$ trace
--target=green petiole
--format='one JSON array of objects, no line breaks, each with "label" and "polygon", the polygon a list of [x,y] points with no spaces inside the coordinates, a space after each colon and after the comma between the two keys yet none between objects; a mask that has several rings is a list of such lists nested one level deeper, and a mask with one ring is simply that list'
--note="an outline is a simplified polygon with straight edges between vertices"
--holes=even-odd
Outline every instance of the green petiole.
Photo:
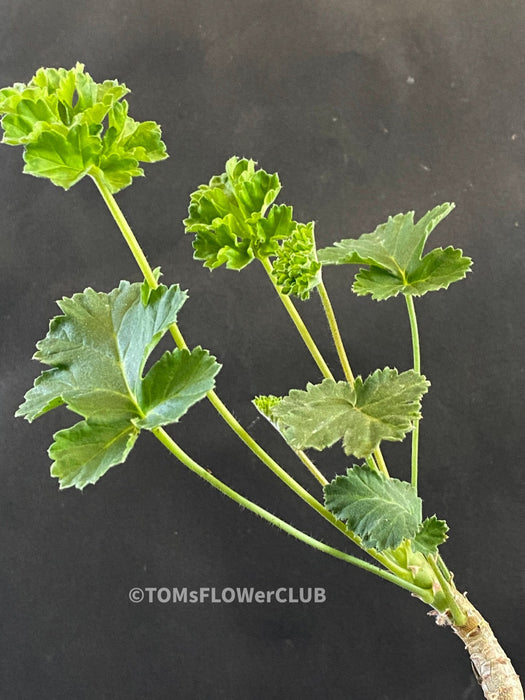
[{"label": "green petiole", "polygon": [[[414,303],[412,295],[405,295],[410,324],[413,354],[413,370],[419,373],[421,372],[420,351],[420,347],[418,326]],[[420,421],[416,419],[412,433],[411,470],[411,482],[416,491],[418,486],[418,461],[419,439],[419,425]]]},{"label": "green petiole", "polygon": [[[259,459],[294,492],[324,518],[360,547],[358,539],[331,513],[281,467],[251,436],[234,417],[213,389],[205,395],[226,423]],[[152,289],[157,288],[158,284],[152,269],[140,245],[113,195],[96,172],[92,172],[91,176],[95,183],[116,223],[124,237],[145,279]],[[178,347],[182,349],[188,347],[177,324],[170,324],[170,331]],[[378,554],[370,552],[373,557],[388,567],[388,561]]]},{"label": "green petiole", "polygon": [[301,531],[268,511],[242,496],[215,477],[191,458],[169,435],[163,428],[158,428],[152,431],[155,436],[176,458],[194,473],[241,506],[249,510],[273,525],[280,528],[288,534],[310,546],[331,556],[347,562],[376,575],[407,590],[425,602],[431,605],[432,597],[431,592],[403,579],[395,574],[325,544]]}]

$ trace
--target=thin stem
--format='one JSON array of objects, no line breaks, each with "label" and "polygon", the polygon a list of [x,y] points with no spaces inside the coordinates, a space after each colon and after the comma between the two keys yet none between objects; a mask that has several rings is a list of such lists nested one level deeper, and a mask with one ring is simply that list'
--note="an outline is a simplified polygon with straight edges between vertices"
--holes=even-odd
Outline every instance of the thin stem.
[{"label": "thin stem", "polygon": [[303,450],[294,450],[294,451],[298,457],[303,463],[311,473],[321,484],[321,485],[326,486],[329,482],[324,476],[318,469],[313,462]]},{"label": "thin stem", "polygon": [[157,288],[158,284],[152,269],[148,262],[144,253],[125,217],[112,194],[96,171],[90,174],[113,217],[119,228],[135,259],[148,285],[153,289]]},{"label": "thin stem", "polygon": [[[324,518],[361,548],[360,539],[347,529],[345,525],[339,520],[286,472],[251,436],[241,425],[213,390],[205,395],[219,414],[228,425],[256,456],[293,491]],[[91,174],[111,213],[123,235],[149,286],[154,289],[158,286],[155,276],[137,240],[112,194],[95,172]],[[188,348],[185,340],[176,323],[170,325],[171,334],[179,348]],[[370,552],[371,555],[383,564],[383,557],[378,553]]]},{"label": "thin stem", "polygon": [[[413,365],[414,371],[420,373],[421,369],[419,336],[417,320],[414,303],[412,295],[405,295],[411,330],[413,354]],[[419,420],[416,419],[412,433],[411,475],[411,481],[412,485],[417,491],[418,481],[418,459],[419,437]]]},{"label": "thin stem", "polygon": [[355,380],[341,336],[333,308],[328,295],[325,285],[322,281],[317,287],[320,297],[334,342],[341,365],[346,379],[350,385],[354,384]]},{"label": "thin stem", "polygon": [[188,455],[168,434],[163,428],[157,428],[152,431],[155,436],[176,458],[192,471],[222,493],[240,505],[261,517],[273,525],[278,527],[297,539],[316,549],[361,568],[406,589],[429,604],[431,599],[428,594],[428,590],[423,589],[400,578],[394,574],[365,561],[336,549],[321,542],[301,531],[244,497],[211,474]]},{"label": "thin stem", "polygon": [[327,364],[321,354],[307,328],[292,302],[288,296],[283,294],[274,279],[272,273],[272,265],[268,258],[259,258],[272,283],[281,301],[286,309],[314,360],[325,378],[334,379],[333,375]]}]

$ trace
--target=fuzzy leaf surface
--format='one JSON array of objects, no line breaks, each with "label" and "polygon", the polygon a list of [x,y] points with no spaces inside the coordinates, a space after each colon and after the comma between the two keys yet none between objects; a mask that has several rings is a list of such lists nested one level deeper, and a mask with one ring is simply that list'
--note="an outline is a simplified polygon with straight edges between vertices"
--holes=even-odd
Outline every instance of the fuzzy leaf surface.
[{"label": "fuzzy leaf surface", "polygon": [[444,520],[440,520],[434,515],[424,520],[411,543],[412,547],[415,552],[420,552],[425,555],[434,555],[438,552],[438,547],[446,541],[449,528],[447,524]]},{"label": "fuzzy leaf surface", "polygon": [[453,204],[446,203],[435,207],[414,224],[414,211],[390,217],[387,222],[378,226],[374,232],[365,234],[356,239],[345,239],[317,253],[323,265],[334,264],[362,264],[370,266],[357,272],[353,289],[359,295],[371,294],[375,300],[383,300],[400,294],[420,296],[430,291],[446,288],[453,282],[464,278],[471,266],[471,259],[463,256],[462,251],[451,247],[444,249],[438,247],[423,257],[423,250],[429,235],[435,228],[454,208]]},{"label": "fuzzy leaf surface", "polygon": [[411,370],[399,374],[396,369],[377,370],[364,381],[359,376],[352,387],[348,382],[326,379],[319,385],[308,384],[306,391],[293,389],[274,409],[274,414],[284,425],[284,435],[292,447],[299,449],[314,448],[320,451],[342,439],[345,453],[360,458],[366,457],[376,449],[382,440],[401,441],[420,416],[421,398],[427,392],[429,384],[425,377]]},{"label": "fuzzy leaf surface", "polygon": [[143,284],[122,282],[120,286],[108,294],[89,289],[58,302],[63,314],[52,320],[47,336],[38,343],[35,358],[51,367],[40,375],[16,414],[31,420],[62,404],[86,419],[69,430],[57,432],[51,454],[56,461],[53,473],[66,479],[61,485],[74,485],[80,488],[97,478],[116,462],[118,455],[126,456],[141,428],[151,429],[176,421],[211,389],[219,366],[207,351],[197,348],[192,351],[178,349],[164,354],[143,378],[144,366],[150,354],[175,319],[187,295],[176,285],[169,288],[161,285],[151,292],[145,302]]},{"label": "fuzzy leaf surface", "polygon": [[392,478],[388,478],[366,466],[356,466],[348,469],[346,475],[338,476],[329,484],[325,486],[325,505],[336,517],[347,523],[348,528],[362,538],[364,546],[381,551],[399,546],[404,539],[412,539],[418,530],[422,517],[422,502],[411,484]]}]

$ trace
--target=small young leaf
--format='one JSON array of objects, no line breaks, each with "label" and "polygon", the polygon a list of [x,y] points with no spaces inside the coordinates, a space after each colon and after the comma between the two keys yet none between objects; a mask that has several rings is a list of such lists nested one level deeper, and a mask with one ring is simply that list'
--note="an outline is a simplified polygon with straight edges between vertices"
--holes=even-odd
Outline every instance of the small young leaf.
[{"label": "small young leaf", "polygon": [[318,256],[323,265],[334,264],[364,264],[369,266],[369,270],[362,270],[357,274],[353,289],[358,295],[371,294],[374,299],[381,300],[401,294],[419,296],[431,291],[446,288],[453,282],[464,278],[471,266],[471,259],[463,256],[461,250],[449,247],[445,249],[437,248],[421,258],[426,240],[437,224],[451,212],[455,205],[446,203],[434,208],[414,224],[414,211],[390,217],[386,223],[378,226],[373,233],[363,234],[359,239],[345,239],[318,252]]},{"label": "small young leaf", "polygon": [[275,414],[275,409],[281,402],[283,398],[272,395],[259,395],[252,400],[252,402],[261,415],[265,417],[277,430],[281,431],[280,421]]},{"label": "small young leaf", "polygon": [[446,522],[439,519],[434,515],[424,520],[411,543],[412,547],[415,552],[420,552],[425,555],[435,555],[440,545],[446,541],[449,528]]},{"label": "small young leaf", "polygon": [[52,320],[47,336],[38,343],[35,358],[50,366],[36,381],[17,413],[30,421],[61,404],[87,419],[57,434],[50,453],[55,462],[52,473],[60,478],[62,487],[74,485],[80,488],[95,481],[110,467],[124,460],[141,428],[151,429],[176,421],[194,404],[213,388],[214,378],[220,367],[207,351],[198,348],[167,353],[142,377],[145,364],[151,352],[176,318],[187,295],[176,285],[169,288],[160,285],[145,298],[143,284],[122,282],[119,287],[108,294],[95,292],[91,288],[58,303],[64,314]]},{"label": "small young leaf", "polygon": [[399,374],[395,369],[377,370],[364,381],[358,376],[353,386],[344,381],[336,382],[328,378],[318,385],[308,384],[306,391],[292,390],[274,410],[274,414],[284,425],[284,435],[292,447],[299,449],[313,448],[321,450],[342,439],[345,453],[364,458],[373,452],[382,440],[401,441],[413,427],[414,421],[420,417],[421,398],[427,391],[429,384],[425,377],[411,370]]},{"label": "small young leaf", "polygon": [[202,185],[191,195],[188,216],[183,222],[187,233],[194,233],[194,258],[204,261],[205,266],[213,269],[225,264],[227,268],[240,270],[257,257],[265,258],[276,253],[280,241],[288,237],[296,225],[292,220],[292,207],[273,204],[281,188],[277,173],[270,174],[261,169],[255,170],[255,161],[233,157],[226,163],[225,172],[220,175],[212,177],[208,185]]},{"label": "small young leaf", "polygon": [[388,477],[365,466],[355,466],[348,469],[346,475],[336,477],[331,483],[324,487],[326,508],[338,518],[346,522],[350,530],[362,538],[364,546],[380,551],[397,548],[404,539],[413,539],[421,523],[422,502],[412,484]]},{"label": "small young leaf", "polygon": [[240,159],[233,157],[226,162],[225,170],[227,178],[226,182],[227,188],[231,190],[239,207],[247,219],[254,214],[263,215],[268,207],[273,203],[280,191],[281,185],[277,173],[270,174],[261,169],[255,170],[256,162],[250,159]]}]

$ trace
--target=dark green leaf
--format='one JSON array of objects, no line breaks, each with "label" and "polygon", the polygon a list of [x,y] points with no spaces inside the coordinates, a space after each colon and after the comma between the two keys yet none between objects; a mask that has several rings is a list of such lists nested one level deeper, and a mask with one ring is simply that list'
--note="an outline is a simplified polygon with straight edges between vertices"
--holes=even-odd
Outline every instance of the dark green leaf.
[{"label": "dark green leaf", "polygon": [[389,478],[364,466],[355,466],[348,470],[346,475],[337,477],[325,487],[325,503],[328,510],[341,520],[347,523],[349,529],[362,538],[364,546],[380,551],[397,548],[404,539],[413,539],[421,523],[422,503],[411,484],[395,479]]},{"label": "dark green leaf", "polygon": [[324,264],[364,264],[369,266],[369,270],[361,270],[356,276],[354,291],[359,294],[371,294],[374,299],[381,300],[400,294],[420,296],[430,291],[446,288],[453,282],[465,277],[471,266],[471,259],[463,256],[461,250],[450,247],[444,250],[439,248],[422,257],[423,249],[428,237],[438,223],[452,211],[454,205],[446,203],[434,208],[414,224],[414,211],[390,217],[386,223],[378,226],[373,233],[363,234],[359,239],[345,239],[328,248],[319,251],[319,260]]},{"label": "dark green leaf", "polygon": [[145,297],[142,283],[121,282],[120,287],[108,294],[95,292],[91,289],[62,300],[59,305],[64,315],[53,318],[47,337],[38,343],[35,358],[52,367],[38,378],[17,413],[31,421],[62,403],[86,419],[69,430],[58,432],[50,453],[56,462],[53,473],[64,478],[62,486],[74,485],[80,487],[95,480],[111,466],[123,461],[141,427],[151,429],[177,420],[212,388],[219,366],[209,354],[200,348],[167,353],[142,377],[145,364],[151,352],[176,318],[186,296],[177,286],[167,287],[160,285]]},{"label": "dark green leaf", "polygon": [[138,398],[141,409],[145,414],[144,418],[134,422],[138,427],[152,430],[157,427],[175,422],[186,413],[188,409],[203,398],[214,387],[214,378],[220,368],[212,355],[198,346],[193,351],[185,350],[176,350],[172,353],[166,352],[160,360],[154,364],[141,383]]},{"label": "dark green leaf", "polygon": [[58,432],[54,436],[54,442],[49,450],[49,455],[53,462],[51,469],[51,475],[58,478],[61,489],[73,486],[82,489],[89,484],[94,484],[110,467],[123,463],[131,450],[140,432],[127,422],[121,423],[101,424],[88,421],[81,421],[72,427]]},{"label": "dark green leaf", "polygon": [[412,542],[412,547],[415,552],[420,552],[425,555],[435,555],[440,545],[446,541],[449,528],[446,522],[439,519],[434,515],[429,518],[425,519],[421,525]]},{"label": "dark green leaf", "polygon": [[397,370],[387,368],[377,370],[364,381],[358,376],[353,387],[346,382],[326,379],[319,385],[308,384],[306,391],[292,390],[274,410],[275,415],[285,425],[284,434],[291,446],[297,449],[313,448],[321,450],[342,439],[345,453],[364,458],[373,452],[382,440],[399,441],[413,428],[414,423],[420,416],[421,397],[427,392],[429,384],[425,377],[411,370],[398,374]]}]

